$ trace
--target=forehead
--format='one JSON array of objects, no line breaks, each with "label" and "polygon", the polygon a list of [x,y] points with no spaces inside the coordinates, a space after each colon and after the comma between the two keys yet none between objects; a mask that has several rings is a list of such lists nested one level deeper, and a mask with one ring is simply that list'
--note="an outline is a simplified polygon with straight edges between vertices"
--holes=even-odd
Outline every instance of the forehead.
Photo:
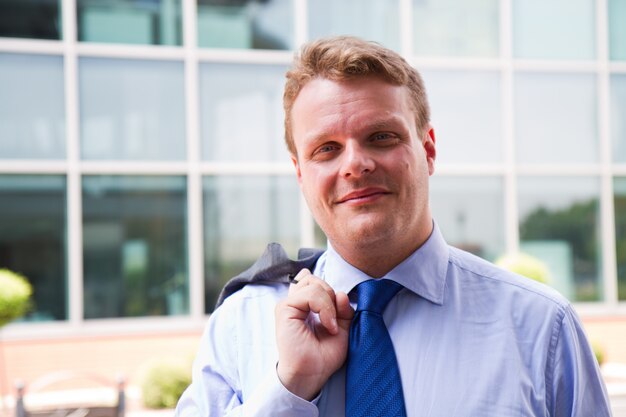
[{"label": "forehead", "polygon": [[291,114],[291,122],[294,139],[296,143],[306,139],[340,131],[352,131],[367,124],[384,123],[388,120],[396,120],[400,119],[407,122],[412,122],[414,118],[410,103],[410,95],[407,87],[394,85],[376,77],[359,77],[354,79],[338,81],[322,78],[313,79],[303,87],[294,103]]},{"label": "forehead", "polygon": [[304,85],[294,101],[293,108],[300,107],[304,105],[308,107],[319,105],[346,104],[355,100],[383,100],[383,104],[395,106],[408,104],[409,92],[406,86],[395,85],[388,82],[379,77],[373,76],[363,76],[344,80],[334,80],[322,77],[316,77]]}]

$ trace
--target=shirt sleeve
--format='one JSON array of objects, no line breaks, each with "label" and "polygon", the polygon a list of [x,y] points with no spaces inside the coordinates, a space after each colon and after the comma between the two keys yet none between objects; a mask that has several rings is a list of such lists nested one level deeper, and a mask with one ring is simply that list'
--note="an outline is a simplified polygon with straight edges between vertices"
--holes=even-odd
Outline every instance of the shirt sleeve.
[{"label": "shirt sleeve", "polygon": [[213,313],[209,320],[201,341],[192,369],[192,383],[185,391],[179,401],[175,411],[175,417],[232,417],[236,416],[257,417],[265,416],[288,417],[317,417],[319,413],[316,405],[293,394],[284,387],[278,378],[275,368],[257,381],[248,398],[244,398],[242,383],[239,379],[239,366],[255,366],[255,354],[248,351],[245,358],[239,358],[239,348],[237,340],[237,316],[225,303]]},{"label": "shirt sleeve", "polygon": [[587,339],[579,318],[569,305],[555,325],[548,364],[552,366],[552,372],[548,371],[547,379],[548,405],[551,417],[610,417],[611,413],[607,394],[597,361]]}]

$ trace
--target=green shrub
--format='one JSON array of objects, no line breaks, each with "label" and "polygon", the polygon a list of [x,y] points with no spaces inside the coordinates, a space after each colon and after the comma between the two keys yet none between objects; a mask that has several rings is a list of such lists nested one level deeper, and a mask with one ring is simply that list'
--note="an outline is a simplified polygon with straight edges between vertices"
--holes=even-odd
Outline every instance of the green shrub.
[{"label": "green shrub", "polygon": [[546,284],[548,284],[550,280],[550,273],[548,267],[539,259],[523,253],[516,253],[503,256],[496,260],[495,264],[510,271],[534,280]]},{"label": "green shrub", "polygon": [[147,370],[142,387],[142,391],[144,406],[152,408],[174,408],[183,392],[191,382],[191,375],[189,367],[181,363],[171,363],[163,362],[154,364]]},{"label": "green shrub", "polygon": [[592,348],[597,361],[599,365],[602,365],[605,361],[605,352],[602,346],[597,343],[593,342],[592,343]]},{"label": "green shrub", "polygon": [[30,306],[30,297],[32,293],[32,288],[29,282],[23,276],[6,269],[0,269],[0,328],[15,319],[20,317],[26,313]]}]

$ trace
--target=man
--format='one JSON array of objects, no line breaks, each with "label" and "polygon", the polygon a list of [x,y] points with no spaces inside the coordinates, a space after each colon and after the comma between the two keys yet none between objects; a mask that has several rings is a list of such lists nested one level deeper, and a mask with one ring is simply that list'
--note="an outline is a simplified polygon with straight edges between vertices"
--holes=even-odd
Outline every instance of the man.
[{"label": "man", "polygon": [[[463,251],[447,246],[431,216],[428,199],[429,176],[434,173],[436,152],[434,131],[429,122],[429,109],[420,75],[397,54],[378,45],[345,36],[315,41],[305,46],[288,73],[284,96],[286,139],[301,190],[314,217],[329,239],[329,248],[310,262],[312,272],[303,268],[292,283],[278,282],[286,264],[272,246],[249,274],[236,280],[237,288],[254,281],[229,296],[210,318],[194,365],[193,382],[178,403],[178,416],[334,416],[353,415],[354,403],[373,399],[381,404],[380,411],[362,410],[360,415],[392,415],[387,400],[375,399],[397,387],[401,416],[610,416],[608,401],[595,359],[572,307],[563,297],[545,286],[504,271]],[[361,351],[353,346],[356,307],[361,304],[361,283],[373,280],[401,288],[381,313],[393,347],[384,349],[394,357],[389,368],[399,369],[399,379],[370,394],[355,393],[370,377],[355,381],[351,369],[359,365]],[[290,266],[300,268],[306,263],[294,263]]]}]

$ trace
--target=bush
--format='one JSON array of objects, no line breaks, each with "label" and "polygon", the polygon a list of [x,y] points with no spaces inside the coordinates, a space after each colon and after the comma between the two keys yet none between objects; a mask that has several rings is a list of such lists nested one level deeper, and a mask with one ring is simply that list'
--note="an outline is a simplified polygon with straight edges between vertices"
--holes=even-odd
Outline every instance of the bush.
[{"label": "bush", "polygon": [[597,343],[593,342],[592,343],[592,348],[597,361],[600,366],[605,362],[605,352],[602,346]]},{"label": "bush", "polygon": [[30,297],[32,293],[32,288],[29,282],[22,276],[7,269],[0,269],[0,327],[24,315],[28,310],[30,306]]},{"label": "bush", "polygon": [[495,264],[505,269],[518,274],[542,283],[548,284],[550,280],[550,273],[548,267],[539,259],[523,253],[518,253],[516,254],[506,255],[496,260]]},{"label": "bush", "polygon": [[183,392],[191,382],[191,374],[188,366],[181,363],[172,363],[162,362],[151,366],[147,371],[142,386],[142,391],[144,406],[152,408],[174,408]]}]

